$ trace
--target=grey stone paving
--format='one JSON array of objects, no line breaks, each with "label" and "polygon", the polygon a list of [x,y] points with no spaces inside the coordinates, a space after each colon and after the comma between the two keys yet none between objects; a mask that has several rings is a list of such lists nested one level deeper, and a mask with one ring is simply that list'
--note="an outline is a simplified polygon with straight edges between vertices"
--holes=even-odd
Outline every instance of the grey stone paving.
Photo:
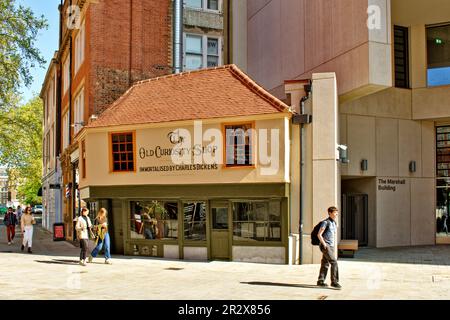
[{"label": "grey stone paving", "polygon": [[9,299],[142,299],[165,300],[188,299],[199,300],[222,299],[226,300],[241,299],[275,300],[282,299],[298,300],[309,299],[347,299],[403,299],[450,300],[450,246],[377,249],[361,249],[353,259],[339,259],[339,265],[342,290],[324,289],[315,287],[319,265],[292,266],[226,262],[195,262],[134,257],[113,256],[113,265],[105,265],[103,258],[97,258],[94,263],[84,267],[78,265],[79,249],[67,242],[53,242],[50,234],[39,228],[35,228],[33,255],[20,252],[20,232],[14,245],[8,246],[6,241],[5,228],[0,226],[0,286]]}]

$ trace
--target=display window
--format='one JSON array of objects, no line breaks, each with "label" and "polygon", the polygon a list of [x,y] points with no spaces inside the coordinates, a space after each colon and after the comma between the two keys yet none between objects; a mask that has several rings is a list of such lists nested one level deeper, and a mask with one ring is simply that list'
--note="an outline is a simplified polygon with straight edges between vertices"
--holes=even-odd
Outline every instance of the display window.
[{"label": "display window", "polygon": [[184,222],[184,240],[202,241],[206,241],[206,202],[183,202]]},{"label": "display window", "polygon": [[178,239],[178,202],[174,201],[135,201],[131,203],[130,229],[131,235],[131,239],[162,240]]},{"label": "display window", "polygon": [[233,202],[233,240],[238,241],[247,241],[251,242],[262,241],[281,241],[281,205],[280,201],[264,201],[258,202]]}]

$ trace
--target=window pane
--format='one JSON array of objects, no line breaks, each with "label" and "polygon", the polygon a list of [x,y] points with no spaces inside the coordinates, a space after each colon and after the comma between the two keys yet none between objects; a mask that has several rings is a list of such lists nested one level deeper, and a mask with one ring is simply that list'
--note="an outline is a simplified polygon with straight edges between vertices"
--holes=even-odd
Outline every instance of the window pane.
[{"label": "window pane", "polygon": [[144,239],[151,240],[156,239],[160,240],[169,239],[178,239],[178,206],[177,202],[149,201],[131,202],[130,230],[132,239]]},{"label": "window pane", "polygon": [[119,162],[115,162],[113,168],[114,171],[120,171],[120,163]]},{"label": "window pane", "polygon": [[427,46],[428,68],[428,85],[430,86],[445,85],[450,84],[450,24],[445,26],[433,27],[427,28]]},{"label": "window pane", "polygon": [[195,202],[193,203],[184,203],[184,238],[187,240],[206,241],[206,204],[203,202]]},{"label": "window pane", "polygon": [[207,67],[210,68],[219,66],[219,57],[213,56],[208,56],[207,59]]},{"label": "window pane", "polygon": [[203,65],[202,58],[203,60],[202,55],[187,54],[186,57],[186,69],[189,70],[194,70],[201,69]]},{"label": "window pane", "polygon": [[189,53],[193,53],[202,54],[202,37],[200,36],[186,35],[186,52]]},{"label": "window pane", "polygon": [[219,10],[218,5],[218,0],[209,0],[207,1],[208,5],[208,9],[213,10]]},{"label": "window pane", "polygon": [[212,208],[213,228],[214,229],[228,229],[228,208]]},{"label": "window pane", "polygon": [[128,162],[127,168],[128,166],[128,171],[133,171],[134,170],[134,166],[133,162]]},{"label": "window pane", "polygon": [[218,39],[210,38],[208,38],[208,40],[207,45],[208,43],[207,54],[209,55],[213,55],[218,56],[219,54],[219,44]]},{"label": "window pane", "polygon": [[202,0],[185,0],[185,3],[187,7],[196,8],[202,8]]},{"label": "window pane", "polygon": [[253,202],[239,202],[233,203],[233,239],[239,241],[281,241],[281,222],[280,201],[257,201]]}]

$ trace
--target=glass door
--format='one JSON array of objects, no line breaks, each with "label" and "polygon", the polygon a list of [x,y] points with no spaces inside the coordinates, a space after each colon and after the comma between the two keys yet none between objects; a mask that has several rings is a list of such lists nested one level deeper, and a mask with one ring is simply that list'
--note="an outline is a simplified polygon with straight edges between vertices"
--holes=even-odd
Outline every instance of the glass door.
[{"label": "glass door", "polygon": [[436,171],[437,181],[436,185],[437,189],[436,196],[437,196],[436,207],[436,244],[445,243],[450,243],[450,232],[449,234],[450,221],[449,217],[450,211],[450,126],[436,127],[436,155],[437,167]]}]

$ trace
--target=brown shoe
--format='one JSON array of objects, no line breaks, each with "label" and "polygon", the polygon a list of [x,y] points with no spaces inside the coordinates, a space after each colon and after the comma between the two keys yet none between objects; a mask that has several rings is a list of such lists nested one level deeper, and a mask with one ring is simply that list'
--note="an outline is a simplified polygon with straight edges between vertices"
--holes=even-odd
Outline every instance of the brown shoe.
[{"label": "brown shoe", "polygon": [[32,251],[30,246],[28,249],[28,253],[32,254]]}]

